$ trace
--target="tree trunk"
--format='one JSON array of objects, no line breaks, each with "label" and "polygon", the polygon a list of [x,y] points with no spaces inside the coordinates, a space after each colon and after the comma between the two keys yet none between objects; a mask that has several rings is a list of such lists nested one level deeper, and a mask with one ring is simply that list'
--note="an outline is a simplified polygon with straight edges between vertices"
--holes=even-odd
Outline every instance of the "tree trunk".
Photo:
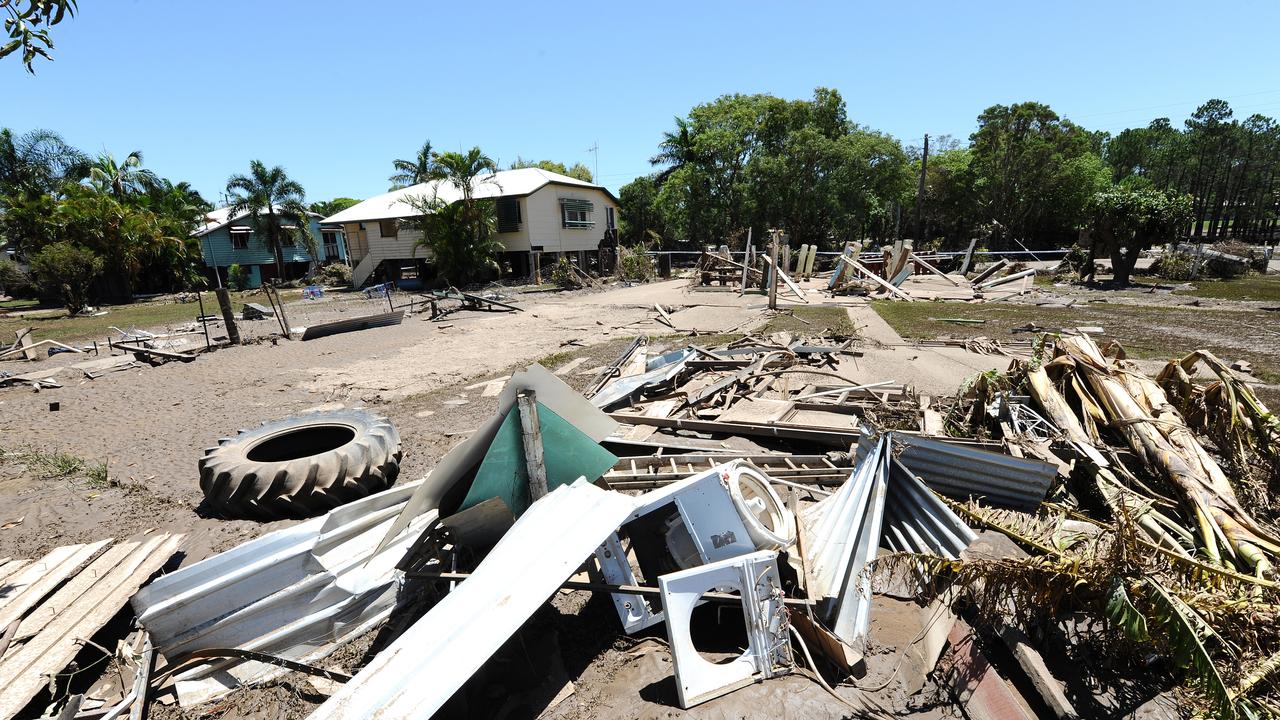
[{"label": "tree trunk", "polygon": [[1113,283],[1123,286],[1129,284],[1132,272],[1138,258],[1139,252],[1136,246],[1124,248],[1127,252],[1123,252],[1119,244],[1113,244],[1111,254],[1113,274]]}]

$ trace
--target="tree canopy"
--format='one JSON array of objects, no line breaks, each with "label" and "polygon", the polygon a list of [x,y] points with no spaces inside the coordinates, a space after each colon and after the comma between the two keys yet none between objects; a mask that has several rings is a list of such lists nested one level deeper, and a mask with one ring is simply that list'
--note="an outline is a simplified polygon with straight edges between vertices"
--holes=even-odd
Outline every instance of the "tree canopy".
[{"label": "tree canopy", "polygon": [[351,207],[362,201],[354,198],[344,197],[339,197],[331,200],[312,202],[309,207],[310,210],[326,218]]},{"label": "tree canopy", "polygon": [[[1238,121],[1224,100],[1203,103],[1179,130],[1165,118],[1112,135],[1083,128],[1039,101],[991,106],[979,114],[967,143],[944,136],[932,142],[925,175],[920,242],[961,250],[975,237],[989,248],[1058,247],[1076,240],[1082,230],[1097,231],[1098,195],[1150,187],[1170,198],[1191,196],[1191,212],[1180,225],[1164,226],[1162,241],[1185,236],[1271,238],[1280,216],[1280,122],[1257,114]],[[676,245],[739,244],[749,228],[760,238],[765,228],[785,228],[794,243],[815,242],[831,247],[849,239],[880,241],[910,235],[924,150],[849,120],[843,98],[834,90],[818,88],[810,100],[783,100],[770,95],[726,95],[693,108],[661,136],[651,161],[656,171],[621,188],[623,243],[659,241]]]},{"label": "tree canopy", "polygon": [[[188,184],[162,178],[144,166],[141,152],[131,152],[121,162],[108,152],[94,159],[65,142],[56,132],[39,129],[20,134],[0,128],[0,242],[30,264],[33,272],[27,287],[71,306],[81,306],[93,297],[128,299],[134,291],[169,291],[189,287],[200,279],[200,247],[190,236],[212,207]],[[54,276],[60,262],[65,262],[66,271],[61,278]]]},{"label": "tree canopy", "polygon": [[431,142],[427,139],[412,159],[397,159],[392,162],[395,171],[389,178],[390,190],[396,190],[427,182],[439,176],[435,163],[436,154],[432,148]]},{"label": "tree canopy", "polygon": [[562,163],[550,160],[529,161],[517,156],[517,160],[510,164],[510,169],[532,168],[539,168],[587,182],[593,182],[593,175],[589,168],[581,163],[576,163],[572,166],[568,167]]},{"label": "tree canopy", "polygon": [[900,144],[891,138],[848,121],[844,100],[837,91],[819,87],[809,101],[786,101],[770,95],[727,95],[692,109],[687,117],[675,118],[675,128],[665,133],[651,162],[659,171],[622,188],[624,237],[635,240],[656,234],[667,239],[697,245],[725,242],[740,244],[750,228],[759,239],[769,227],[786,227],[794,242],[831,243],[868,236],[883,237],[891,231],[893,205],[909,188],[908,160]]}]

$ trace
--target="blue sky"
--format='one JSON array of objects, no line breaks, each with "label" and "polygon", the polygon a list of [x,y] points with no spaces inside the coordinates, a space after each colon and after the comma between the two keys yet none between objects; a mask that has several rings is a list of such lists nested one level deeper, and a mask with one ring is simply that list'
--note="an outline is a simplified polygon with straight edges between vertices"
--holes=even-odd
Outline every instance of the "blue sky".
[{"label": "blue sky", "polygon": [[875,3],[653,2],[455,3],[385,0],[374,3],[279,0],[80,0],[80,14],[55,28],[56,61],[40,63],[33,78],[11,56],[0,63],[0,127],[54,129],[87,152],[143,150],[147,166],[172,180],[186,179],[216,202],[229,174],[246,171],[250,158],[282,165],[305,186],[311,201],[339,196],[367,197],[385,191],[392,158],[410,157],[427,137],[439,150],[479,146],[504,165],[520,156],[596,164],[588,148],[598,142],[599,179],[614,190],[650,169],[647,161],[673,117],[722,94],[767,92],[785,98],[807,98],[818,85],[840,90],[853,120],[917,145],[925,133],[967,138],[981,109],[994,104],[1036,99],[1089,128],[1115,131],[1166,115],[1179,122],[1206,98],[1223,97],[1243,117],[1252,112],[1280,116],[1280,55],[1275,52],[1280,2],[959,2]]}]

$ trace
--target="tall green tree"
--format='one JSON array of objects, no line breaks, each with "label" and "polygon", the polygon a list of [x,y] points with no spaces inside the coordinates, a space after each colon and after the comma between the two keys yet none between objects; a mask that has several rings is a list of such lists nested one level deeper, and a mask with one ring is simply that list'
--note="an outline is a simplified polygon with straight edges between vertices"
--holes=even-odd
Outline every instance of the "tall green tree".
[{"label": "tall green tree", "polygon": [[100,192],[110,193],[115,198],[122,199],[131,195],[144,192],[157,183],[158,178],[152,170],[142,168],[143,159],[141,151],[135,150],[127,154],[122,161],[117,161],[112,153],[102,153],[89,169],[89,183]]},{"label": "tall green tree", "polygon": [[1034,101],[1007,106],[997,105],[986,109],[978,118],[978,129],[971,137],[971,165],[975,178],[976,199],[985,219],[994,223],[996,243],[1015,239],[1056,245],[1072,239],[1076,229],[1086,221],[1089,197],[1105,184],[1106,176],[1097,172],[1104,167],[1095,150],[1099,139],[1066,119],[1060,117],[1048,106]]},{"label": "tall green tree", "polygon": [[496,256],[503,246],[497,235],[496,205],[493,199],[477,197],[477,191],[483,184],[495,182],[492,174],[497,171],[497,163],[476,146],[464,153],[446,152],[435,155],[435,184],[432,192],[405,198],[418,214],[408,222],[409,227],[422,231],[422,237],[414,245],[415,254],[420,247],[428,250],[441,275],[453,282],[463,282],[483,276],[497,267]]},{"label": "tall green tree", "polygon": [[56,132],[39,129],[20,134],[5,128],[0,130],[0,197],[21,195],[58,194],[66,183],[79,181],[88,175],[91,162],[87,155],[70,145]]},{"label": "tall green tree", "polygon": [[663,217],[657,206],[657,200],[660,186],[655,175],[640,176],[619,190],[620,212],[619,242],[630,245],[655,242],[661,245],[663,238],[670,236],[665,229]]},{"label": "tall green tree", "polygon": [[305,203],[305,192],[301,184],[290,178],[282,166],[268,168],[259,159],[250,162],[250,171],[248,175],[239,174],[230,176],[225,189],[231,197],[230,210],[232,216],[247,212],[257,234],[274,256],[279,278],[284,278],[282,247],[290,235],[286,225],[309,226],[310,219]]},{"label": "tall green tree", "polygon": [[[661,223],[645,223],[675,238],[698,246],[726,242],[739,246],[750,228],[759,239],[769,227],[786,228],[794,243],[828,243],[869,234],[882,236],[888,232],[892,206],[907,188],[907,157],[897,140],[849,122],[844,101],[837,91],[818,87],[810,100],[787,101],[768,95],[727,95],[693,108],[685,118],[676,118],[675,129],[665,133],[651,162],[660,169],[651,179],[657,193],[651,198],[647,182],[636,185],[628,195],[661,218]],[[624,224],[628,215],[636,208],[624,206]]]},{"label": "tall green tree", "polygon": [[418,151],[413,159],[397,159],[392,162],[395,171],[389,178],[390,190],[402,189],[415,185],[428,182],[438,177],[438,172],[436,166],[436,154],[432,148],[431,143],[428,139]]}]

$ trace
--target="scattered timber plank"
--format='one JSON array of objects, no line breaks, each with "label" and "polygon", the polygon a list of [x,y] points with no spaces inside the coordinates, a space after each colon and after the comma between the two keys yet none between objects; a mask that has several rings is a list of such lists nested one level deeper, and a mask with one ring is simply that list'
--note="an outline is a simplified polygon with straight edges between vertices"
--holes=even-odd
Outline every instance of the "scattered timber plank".
[{"label": "scattered timber plank", "polygon": [[[65,366],[57,366],[53,367],[43,368],[33,371],[0,378],[0,388],[9,385],[26,383],[49,386],[48,383],[53,383],[52,378],[65,370]],[[57,386],[55,383],[51,386]]]},{"label": "scattered timber plank", "polygon": [[956,280],[924,260],[918,255],[912,252],[909,257],[930,272],[941,277],[957,287],[962,285]]},{"label": "scattered timber plank", "polygon": [[980,283],[975,285],[976,289],[980,290],[1005,284],[1021,278],[1034,276],[1036,269],[1032,268],[1009,275]]},{"label": "scattered timber plank", "polygon": [[120,343],[115,343],[114,347],[130,352],[137,353],[169,360],[176,360],[187,362],[196,359],[196,355],[188,353],[183,353],[160,350],[139,345]]},{"label": "scattered timber plank", "polygon": [[641,415],[622,413],[610,413],[610,417],[620,422],[636,425],[645,424],[691,431],[740,436],[806,440],[846,450],[851,443],[856,443],[859,435],[858,431],[825,430],[779,424],[768,425],[745,423],[732,423],[703,420],[646,417]]},{"label": "scattered timber plank", "polygon": [[305,328],[300,339],[305,341],[338,334],[400,324],[404,316],[404,310],[400,310],[392,312],[376,314],[312,326]]},{"label": "scattered timber plank", "polygon": [[977,285],[993,275],[1001,269],[1007,266],[1009,263],[1008,259],[1002,258],[978,274],[971,282],[973,285]]},{"label": "scattered timber plank", "polygon": [[859,262],[853,260],[852,266],[861,273],[894,295],[898,296],[907,301],[914,301],[914,297],[883,279]]},{"label": "scattered timber plank", "polygon": [[9,624],[22,618],[28,611],[37,606],[45,596],[101,551],[111,539],[94,543],[58,547],[39,560],[28,565],[20,576],[5,582],[6,596],[0,599],[0,628],[7,628]]},{"label": "scattered timber plank", "polygon": [[[778,276],[792,293],[803,302],[807,304],[809,302],[801,290],[781,268],[777,268],[776,272]],[[762,259],[766,262],[766,264],[772,266],[772,262],[771,258],[762,255]]]},{"label": "scattered timber plank", "polygon": [[0,677],[7,678],[7,684],[0,689],[0,719],[7,720],[22,710],[48,682],[48,676],[63,669],[81,649],[81,639],[91,637],[109,621],[148,578],[163,566],[179,547],[185,536],[157,533],[135,541],[132,551],[123,560],[108,568],[103,566],[91,588],[73,601],[26,644],[0,661]]},{"label": "scattered timber plank", "polygon": [[[38,359],[38,355],[33,355],[31,351],[39,347],[47,345],[62,348],[66,351],[83,354],[83,350],[69,346],[54,340],[46,339],[38,342],[22,345],[0,353],[0,359],[15,354],[22,353],[24,358],[28,360],[33,360]],[[28,336],[23,335],[24,339]]]},{"label": "scattered timber plank", "polygon": [[[669,417],[679,405],[680,401],[672,399],[654,401],[644,410],[644,415],[648,417]],[[637,425],[625,436],[630,440],[647,440],[659,429],[651,425]]]},{"label": "scattered timber plank", "polygon": [[654,306],[660,316],[659,320],[672,329],[676,329],[674,324],[668,312],[659,304],[655,303]]}]

